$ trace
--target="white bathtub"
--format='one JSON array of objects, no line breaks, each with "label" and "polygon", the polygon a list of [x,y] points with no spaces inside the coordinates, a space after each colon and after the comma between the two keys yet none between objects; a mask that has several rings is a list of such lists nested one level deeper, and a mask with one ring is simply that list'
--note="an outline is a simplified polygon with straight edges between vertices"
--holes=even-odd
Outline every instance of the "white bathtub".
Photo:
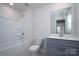
[{"label": "white bathtub", "polygon": [[28,46],[29,48],[28,42],[26,42],[17,44],[4,48],[0,49],[0,56],[12,56],[21,55],[19,56],[24,55],[22,56],[26,55],[24,56],[28,55]]}]

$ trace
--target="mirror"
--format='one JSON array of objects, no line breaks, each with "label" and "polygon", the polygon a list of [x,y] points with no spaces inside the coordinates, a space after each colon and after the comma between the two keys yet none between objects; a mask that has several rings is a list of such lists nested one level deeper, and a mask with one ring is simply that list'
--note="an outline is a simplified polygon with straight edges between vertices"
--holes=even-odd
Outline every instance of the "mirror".
[{"label": "mirror", "polygon": [[60,19],[62,20],[56,20],[56,33],[60,33],[64,34],[65,32],[65,19]]},{"label": "mirror", "polygon": [[72,28],[72,7],[67,7],[69,8],[66,8],[52,12],[51,19],[51,27],[52,29],[51,28],[52,33],[58,33],[67,34],[71,34]]}]

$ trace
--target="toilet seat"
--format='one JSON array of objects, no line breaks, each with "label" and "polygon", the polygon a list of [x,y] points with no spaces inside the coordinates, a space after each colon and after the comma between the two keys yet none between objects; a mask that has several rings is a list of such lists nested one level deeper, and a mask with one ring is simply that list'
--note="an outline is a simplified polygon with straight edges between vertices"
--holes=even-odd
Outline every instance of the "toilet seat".
[{"label": "toilet seat", "polygon": [[32,45],[30,48],[31,51],[37,51],[39,49],[39,45]]}]

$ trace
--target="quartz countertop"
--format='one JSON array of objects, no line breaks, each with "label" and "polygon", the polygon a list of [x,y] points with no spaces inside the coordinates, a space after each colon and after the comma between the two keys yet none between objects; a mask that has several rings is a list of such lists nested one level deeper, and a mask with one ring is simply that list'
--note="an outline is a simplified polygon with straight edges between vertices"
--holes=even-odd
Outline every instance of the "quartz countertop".
[{"label": "quartz countertop", "polygon": [[79,41],[79,37],[73,36],[75,35],[67,34],[63,34],[63,36],[60,36],[60,34],[50,34],[45,38],[52,38],[61,39],[68,40],[72,40]]}]

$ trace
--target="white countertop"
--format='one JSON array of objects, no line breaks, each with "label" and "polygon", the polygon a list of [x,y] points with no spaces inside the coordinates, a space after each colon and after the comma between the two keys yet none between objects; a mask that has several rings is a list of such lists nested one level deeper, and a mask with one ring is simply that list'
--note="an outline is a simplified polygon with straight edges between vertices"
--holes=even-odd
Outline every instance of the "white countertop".
[{"label": "white countertop", "polygon": [[61,36],[58,34],[50,34],[46,37],[48,38],[52,38],[61,39],[68,40],[72,40],[79,41],[79,37],[77,37],[73,35],[67,34],[63,34],[63,36]]}]

